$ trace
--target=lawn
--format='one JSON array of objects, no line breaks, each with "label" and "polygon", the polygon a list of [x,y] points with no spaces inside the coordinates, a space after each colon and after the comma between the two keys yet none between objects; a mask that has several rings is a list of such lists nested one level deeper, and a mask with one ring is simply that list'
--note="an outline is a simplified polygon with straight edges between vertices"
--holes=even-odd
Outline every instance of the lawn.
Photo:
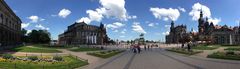
[{"label": "lawn", "polygon": [[62,52],[55,49],[41,48],[33,47],[21,46],[23,47],[19,47],[11,49],[12,51],[19,52],[26,52],[39,53],[60,53]]},{"label": "lawn", "polygon": [[202,45],[198,46],[191,47],[193,48],[191,49],[203,50],[213,50],[219,48],[219,46],[213,45],[206,46]]},{"label": "lawn", "polygon": [[110,50],[108,51],[93,52],[89,53],[86,54],[90,55],[102,58],[108,58],[116,55],[120,53],[124,52],[124,50]]},{"label": "lawn", "polygon": [[232,60],[240,60],[240,54],[238,54],[231,52],[225,52],[227,53],[223,52],[216,52],[207,56],[209,58],[225,59]]},{"label": "lawn", "polygon": [[29,45],[31,46],[40,48],[44,48],[55,49],[65,49],[72,48],[74,46],[69,46],[61,45],[57,45],[51,46],[47,44],[37,44],[33,45]]},{"label": "lawn", "polygon": [[170,48],[172,49],[168,49],[166,50],[174,52],[188,55],[192,55],[197,54],[202,52],[204,51],[199,51],[195,50],[187,51],[186,49],[178,48]]},{"label": "lawn", "polygon": [[88,62],[79,60],[80,59],[75,58],[71,56],[67,56],[63,57],[64,61],[58,62],[42,62],[44,61],[40,62],[28,61],[17,60],[13,60],[1,61],[0,59],[0,68],[7,69],[72,69],[83,66],[88,64]]},{"label": "lawn", "polygon": [[75,47],[73,48],[68,49],[71,51],[78,52],[93,51],[98,51],[102,49],[98,48],[94,48],[84,47]]},{"label": "lawn", "polygon": [[232,47],[228,48],[223,50],[225,50],[236,51],[240,51],[240,47],[236,48],[237,47]]}]

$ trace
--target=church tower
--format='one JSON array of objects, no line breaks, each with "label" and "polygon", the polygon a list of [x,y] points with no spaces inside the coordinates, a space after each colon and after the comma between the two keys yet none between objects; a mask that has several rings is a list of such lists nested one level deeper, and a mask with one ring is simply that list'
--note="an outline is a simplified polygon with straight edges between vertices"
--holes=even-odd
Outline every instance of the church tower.
[{"label": "church tower", "polygon": [[198,29],[200,34],[204,32],[203,31],[204,27],[203,29],[204,26],[203,13],[201,9],[200,13],[200,17],[198,21],[199,25],[198,24]]},{"label": "church tower", "polygon": [[174,21],[171,22],[170,32],[174,32]]}]

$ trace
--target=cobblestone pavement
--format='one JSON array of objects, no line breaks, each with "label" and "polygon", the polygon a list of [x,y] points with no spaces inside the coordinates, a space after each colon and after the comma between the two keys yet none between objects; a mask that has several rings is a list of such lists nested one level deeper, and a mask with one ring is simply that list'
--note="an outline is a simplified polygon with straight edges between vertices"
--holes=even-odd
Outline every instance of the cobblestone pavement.
[{"label": "cobblestone pavement", "polygon": [[105,59],[94,64],[90,64],[89,66],[82,68],[85,69],[240,69],[240,61],[225,60],[213,59],[205,58],[194,56],[188,56],[175,53],[166,51],[163,49],[162,49],[157,48],[153,49],[146,51],[143,50],[140,54],[135,54],[129,51],[127,51],[123,53],[108,59]]}]

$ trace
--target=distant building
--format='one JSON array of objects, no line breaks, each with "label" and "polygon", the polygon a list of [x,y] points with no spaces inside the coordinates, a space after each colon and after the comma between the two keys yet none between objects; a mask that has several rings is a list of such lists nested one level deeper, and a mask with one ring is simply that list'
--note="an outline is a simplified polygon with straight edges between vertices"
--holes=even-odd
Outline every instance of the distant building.
[{"label": "distant building", "polygon": [[144,45],[145,43],[144,34],[140,34],[139,37],[140,38],[135,39],[134,42],[136,44]]},{"label": "distant building", "polygon": [[52,40],[50,41],[50,45],[54,46],[52,45],[57,45],[58,44],[58,40]]},{"label": "distant building", "polygon": [[166,35],[166,43],[180,43],[180,39],[182,38],[185,33],[186,35],[186,26],[184,25],[180,25],[175,27],[174,24],[173,20],[171,23],[171,25],[169,35]]},{"label": "distant building", "polygon": [[75,23],[70,26],[69,25],[67,31],[66,31],[62,34],[59,35],[59,44],[66,45],[82,45],[86,44],[93,45],[99,45],[106,44],[108,40],[108,37],[106,33],[106,30],[103,24],[101,22],[100,26],[88,25],[86,23],[82,22],[80,23]]},{"label": "distant building", "polygon": [[11,9],[6,3],[4,0],[0,0],[0,46],[1,44],[0,49],[5,48],[12,46],[15,46],[21,43],[21,23],[22,23],[20,19]]},{"label": "distant building", "polygon": [[171,28],[170,34],[166,36],[166,43],[181,43],[178,41],[181,41],[180,38],[185,35],[190,36],[192,37],[194,42],[203,43],[217,44],[228,45],[239,45],[240,43],[240,26],[233,27],[229,27],[226,25],[223,26],[215,25],[211,22],[211,24],[208,20],[208,18],[203,19],[203,13],[201,10],[200,15],[200,17],[198,21],[198,32],[192,32],[194,31],[187,33],[186,30],[186,26],[180,26],[174,27],[174,23],[172,21],[170,30]]},{"label": "distant building", "polygon": [[209,43],[216,44],[231,45],[240,44],[240,26],[236,27],[238,26],[234,27],[229,27],[226,25],[223,26],[215,25],[211,22],[211,24],[208,20],[208,18],[204,19],[203,16],[202,10],[200,13],[200,17],[198,21],[199,24],[198,29],[199,30],[198,35],[197,41]]}]

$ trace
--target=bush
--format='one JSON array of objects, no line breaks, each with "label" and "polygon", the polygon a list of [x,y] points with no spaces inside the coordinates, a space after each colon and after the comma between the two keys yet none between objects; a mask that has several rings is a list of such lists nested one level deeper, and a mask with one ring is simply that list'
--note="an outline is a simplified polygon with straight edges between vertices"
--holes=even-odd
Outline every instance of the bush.
[{"label": "bush", "polygon": [[36,56],[30,56],[27,58],[33,61],[38,60],[38,57]]},{"label": "bush", "polygon": [[5,59],[12,59],[14,57],[10,54],[4,54],[1,56]]},{"label": "bush", "polygon": [[105,54],[107,53],[103,51],[101,52],[99,53],[101,54]]},{"label": "bush", "polygon": [[[222,52],[215,52],[215,53],[208,55],[207,58],[214,58],[219,59],[223,59],[236,60],[240,60],[240,55],[236,55],[234,52],[235,55],[226,55],[226,53]],[[228,52],[231,54],[232,54],[232,52]]]},{"label": "bush", "polygon": [[234,51],[228,51],[227,50],[226,55],[234,55],[235,54]]},{"label": "bush", "polygon": [[63,57],[59,56],[55,56],[54,55],[53,60],[62,61],[63,61]]}]

